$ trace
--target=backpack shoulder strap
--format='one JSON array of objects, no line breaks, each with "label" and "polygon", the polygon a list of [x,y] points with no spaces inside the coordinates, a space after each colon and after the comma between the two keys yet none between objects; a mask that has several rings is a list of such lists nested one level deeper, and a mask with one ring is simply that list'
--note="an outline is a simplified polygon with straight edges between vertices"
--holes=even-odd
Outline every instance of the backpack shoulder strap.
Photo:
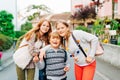
[{"label": "backpack shoulder strap", "polygon": [[67,60],[67,52],[63,49],[61,50],[63,50],[65,54],[65,58],[64,62],[68,61]]}]

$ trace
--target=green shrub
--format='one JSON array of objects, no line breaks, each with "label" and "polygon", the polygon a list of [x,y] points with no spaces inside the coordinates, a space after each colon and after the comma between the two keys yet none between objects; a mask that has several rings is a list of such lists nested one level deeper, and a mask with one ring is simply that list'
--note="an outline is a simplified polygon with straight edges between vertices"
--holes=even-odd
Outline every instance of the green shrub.
[{"label": "green shrub", "polygon": [[9,37],[2,34],[0,34],[0,51],[4,51],[10,48],[13,44],[13,39]]},{"label": "green shrub", "polygon": [[10,13],[5,10],[1,10],[0,13],[0,33],[1,33],[7,36],[14,37],[14,25],[12,21],[14,19],[13,14]]},{"label": "green shrub", "polygon": [[15,38],[17,39],[26,33],[28,31],[15,31]]},{"label": "green shrub", "polygon": [[77,29],[75,30],[82,30],[90,33],[92,31],[90,29],[84,26],[79,26],[75,28]]},{"label": "green shrub", "polygon": [[25,22],[25,23],[21,25],[21,31],[30,31],[28,30],[32,29],[32,23],[30,22]]},{"label": "green shrub", "polygon": [[98,19],[97,19],[94,24],[92,28],[92,33],[97,35],[98,36],[102,35],[103,33],[104,35],[104,22],[102,20]]}]

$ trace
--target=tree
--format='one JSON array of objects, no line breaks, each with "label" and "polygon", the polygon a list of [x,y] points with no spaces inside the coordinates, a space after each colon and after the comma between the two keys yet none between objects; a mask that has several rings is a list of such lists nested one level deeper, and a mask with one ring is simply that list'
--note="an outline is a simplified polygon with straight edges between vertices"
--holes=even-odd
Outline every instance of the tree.
[{"label": "tree", "polygon": [[30,30],[31,28],[32,30],[32,23],[28,22],[25,23],[21,25],[21,29],[22,31],[26,31],[26,32]]},{"label": "tree", "polygon": [[94,7],[90,7],[86,6],[85,8],[80,9],[76,16],[76,19],[81,20],[79,19],[83,19],[85,22],[85,19],[91,18],[95,18],[96,16],[95,8]]},{"label": "tree", "polygon": [[96,18],[96,14],[97,15],[95,11],[95,7],[94,6],[90,7],[88,6],[86,6],[82,8],[78,8],[76,13],[74,13],[76,14],[71,16],[71,17],[78,20],[83,20],[86,24],[86,19],[88,19],[93,18],[91,19]]},{"label": "tree", "polygon": [[13,37],[14,37],[14,26],[12,22],[13,18],[14,18],[12,14],[4,10],[3,10],[1,11],[0,12],[0,33],[1,33],[8,36]]},{"label": "tree", "polygon": [[44,11],[50,13],[50,8],[49,8],[45,5],[41,4],[43,5],[32,5],[32,9],[36,9]]},{"label": "tree", "polygon": [[30,21],[37,17],[40,18],[41,13],[42,11],[48,13],[52,12],[50,11],[50,7],[49,9],[46,5],[31,5],[27,7],[27,12],[29,12],[33,10],[36,10],[33,14],[28,16],[27,19]]}]

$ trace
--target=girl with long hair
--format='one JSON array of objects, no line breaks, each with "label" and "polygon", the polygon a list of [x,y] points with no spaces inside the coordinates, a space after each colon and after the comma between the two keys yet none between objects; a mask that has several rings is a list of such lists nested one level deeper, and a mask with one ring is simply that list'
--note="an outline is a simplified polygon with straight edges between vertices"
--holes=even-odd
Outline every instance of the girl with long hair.
[{"label": "girl with long hair", "polygon": [[[41,48],[49,43],[48,40],[48,36],[51,32],[51,25],[49,21],[45,19],[41,19],[39,23],[29,31],[25,34],[22,40],[22,42],[21,42],[19,47],[25,47],[22,45],[28,46],[29,54],[31,54],[31,56],[33,56],[32,60],[29,61],[29,64],[25,64],[27,66],[23,69],[17,65],[16,64],[16,68],[18,79],[19,80],[27,80],[25,79],[30,80],[34,80],[35,68],[35,62],[39,60],[38,56],[40,52],[40,48]],[[24,63],[24,61],[22,62]],[[41,78],[40,80],[42,80]],[[22,52],[21,53],[22,55]],[[22,61],[22,58],[21,59]]]}]

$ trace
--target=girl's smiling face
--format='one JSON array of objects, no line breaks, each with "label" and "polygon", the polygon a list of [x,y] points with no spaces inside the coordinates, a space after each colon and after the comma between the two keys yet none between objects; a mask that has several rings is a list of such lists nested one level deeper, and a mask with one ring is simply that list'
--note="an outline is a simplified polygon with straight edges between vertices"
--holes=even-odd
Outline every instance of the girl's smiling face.
[{"label": "girl's smiling face", "polygon": [[44,21],[41,26],[40,29],[41,33],[45,34],[47,31],[48,33],[48,31],[50,28],[50,26],[48,22],[46,21]]},{"label": "girl's smiling face", "polygon": [[63,37],[65,37],[67,33],[69,30],[69,28],[65,25],[62,23],[58,23],[56,27],[56,29],[59,35]]}]

